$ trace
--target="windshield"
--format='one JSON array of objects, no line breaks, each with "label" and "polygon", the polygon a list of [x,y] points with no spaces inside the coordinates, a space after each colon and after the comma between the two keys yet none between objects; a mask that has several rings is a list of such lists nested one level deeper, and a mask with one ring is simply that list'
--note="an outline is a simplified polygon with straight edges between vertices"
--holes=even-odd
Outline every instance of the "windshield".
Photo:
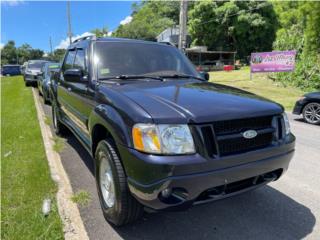
[{"label": "windshield", "polygon": [[44,66],[46,62],[31,62],[29,63],[28,64],[28,68],[33,69],[40,69]]},{"label": "windshield", "polygon": [[113,77],[121,75],[149,75],[156,76],[176,74],[193,75],[191,76],[199,77],[198,73],[188,59],[176,48],[171,46],[158,44],[123,42],[97,42],[96,47],[96,54],[94,58],[98,69],[98,78],[100,79]]}]

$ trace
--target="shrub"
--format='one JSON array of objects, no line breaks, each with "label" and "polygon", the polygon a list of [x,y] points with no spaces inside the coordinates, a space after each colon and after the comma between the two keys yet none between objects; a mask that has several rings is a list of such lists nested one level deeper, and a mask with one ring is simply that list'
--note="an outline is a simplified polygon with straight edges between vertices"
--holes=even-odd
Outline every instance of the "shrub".
[{"label": "shrub", "polygon": [[270,78],[276,81],[279,81],[286,85],[290,85],[295,86],[307,91],[320,90],[320,54],[312,56],[302,55],[300,59],[297,60],[295,70],[292,72],[276,73],[270,74]]}]

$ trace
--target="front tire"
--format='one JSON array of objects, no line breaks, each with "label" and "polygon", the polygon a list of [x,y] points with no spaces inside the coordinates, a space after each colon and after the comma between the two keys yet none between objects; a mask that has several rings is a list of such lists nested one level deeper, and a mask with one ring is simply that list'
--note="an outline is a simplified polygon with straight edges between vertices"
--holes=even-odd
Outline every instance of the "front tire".
[{"label": "front tire", "polygon": [[103,140],[98,144],[95,155],[96,165],[95,173],[100,203],[105,219],[116,226],[121,226],[139,219],[143,213],[143,207],[131,194],[128,187],[125,173],[115,147],[112,140]]},{"label": "front tire", "polygon": [[308,103],[303,109],[303,117],[305,121],[311,124],[320,124],[320,103],[312,102],[310,103]]},{"label": "front tire", "polygon": [[49,105],[50,103],[48,95],[48,93],[46,93],[42,88],[43,96],[44,104]]},{"label": "front tire", "polygon": [[61,136],[66,135],[67,131],[67,130],[66,126],[62,123],[61,122],[57,114],[57,108],[56,106],[52,106],[52,113],[53,127],[56,134],[57,135]]}]

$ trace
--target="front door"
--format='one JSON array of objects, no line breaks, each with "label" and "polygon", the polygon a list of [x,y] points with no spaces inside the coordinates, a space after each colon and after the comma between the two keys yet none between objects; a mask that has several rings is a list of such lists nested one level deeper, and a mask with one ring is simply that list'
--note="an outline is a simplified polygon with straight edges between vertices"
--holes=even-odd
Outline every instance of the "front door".
[{"label": "front door", "polygon": [[89,84],[89,77],[85,59],[86,59],[86,53],[85,49],[78,48],[73,50],[74,58],[72,65],[70,69],[80,69],[82,73],[82,77],[77,81],[68,81],[68,79],[64,79],[64,83],[60,85],[62,94],[63,110],[69,121],[71,121],[73,129],[74,129],[85,143],[89,146],[90,144],[90,135],[88,129],[88,122],[89,116],[94,106],[94,101],[92,93],[88,88]]}]

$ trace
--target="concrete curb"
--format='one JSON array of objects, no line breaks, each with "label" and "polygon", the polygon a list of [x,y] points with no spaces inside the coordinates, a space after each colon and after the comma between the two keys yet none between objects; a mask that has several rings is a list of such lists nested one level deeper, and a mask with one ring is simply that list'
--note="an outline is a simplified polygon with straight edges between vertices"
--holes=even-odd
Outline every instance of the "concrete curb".
[{"label": "concrete curb", "polygon": [[49,126],[45,124],[44,119],[45,115],[38,96],[34,87],[32,90],[38,117],[46,153],[50,169],[51,177],[58,185],[57,200],[58,210],[64,226],[64,236],[66,240],[74,240],[79,239],[84,240],[89,239],[79,212],[77,205],[73,202],[71,200],[73,193],[68,176],[67,175],[62,164],[61,159],[59,154],[53,150],[54,141],[52,140],[53,136],[51,130]]}]

